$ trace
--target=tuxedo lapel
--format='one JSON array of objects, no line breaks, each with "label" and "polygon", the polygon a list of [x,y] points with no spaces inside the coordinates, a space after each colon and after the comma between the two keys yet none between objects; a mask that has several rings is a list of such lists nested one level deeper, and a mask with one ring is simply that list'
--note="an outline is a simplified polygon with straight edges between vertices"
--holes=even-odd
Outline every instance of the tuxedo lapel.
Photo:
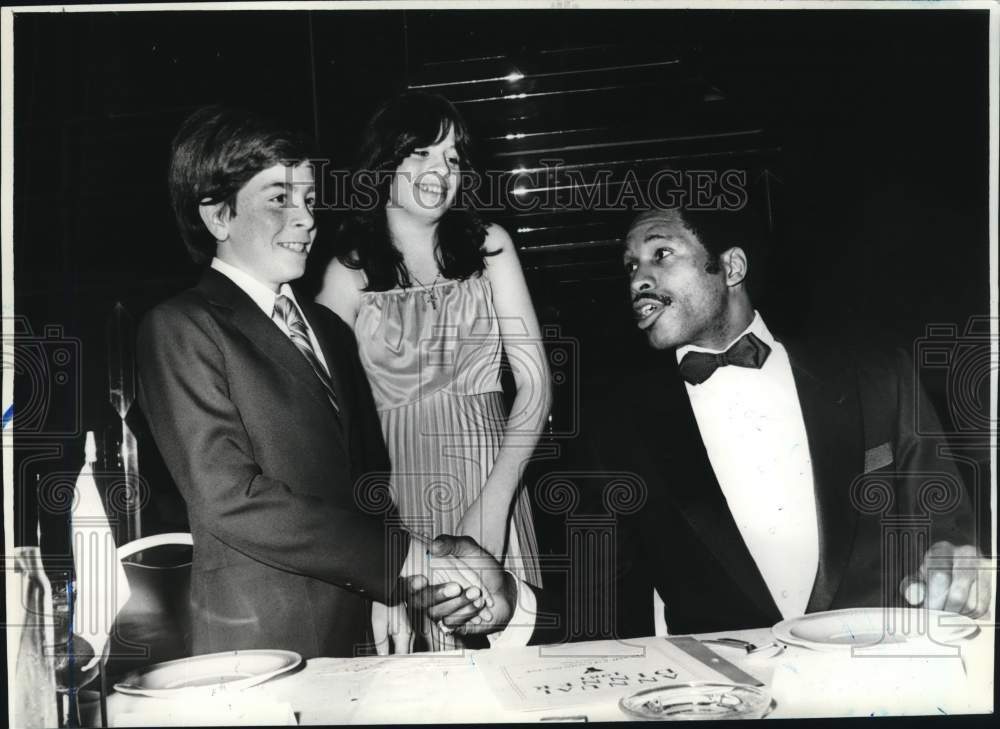
[{"label": "tuxedo lapel", "polygon": [[[328,402],[327,394],[308,361],[292,342],[237,285],[213,269],[208,269],[197,288],[216,306],[228,312],[228,318],[263,355],[283,369],[311,392],[313,397],[322,402]],[[338,418],[330,405],[330,419],[336,424],[332,430],[337,434],[337,441],[346,453],[347,449]]]},{"label": "tuxedo lapel", "polygon": [[670,495],[692,530],[723,567],[734,584],[765,613],[780,619],[780,613],[736,525],[711,465],[683,381],[677,372],[676,361],[665,365],[672,371],[656,379],[662,391],[659,396],[648,398],[652,409],[650,422],[654,426],[643,429],[649,453],[667,455],[662,466]]},{"label": "tuxedo lapel", "polygon": [[821,369],[803,352],[787,345],[808,440],[813,472],[819,535],[819,562],[817,575],[806,612],[815,612],[829,609],[839,587],[854,540],[858,515],[851,502],[850,489],[854,477],[861,472],[859,464],[863,463],[864,444],[860,409],[856,392],[842,376],[827,374],[828,367]]}]

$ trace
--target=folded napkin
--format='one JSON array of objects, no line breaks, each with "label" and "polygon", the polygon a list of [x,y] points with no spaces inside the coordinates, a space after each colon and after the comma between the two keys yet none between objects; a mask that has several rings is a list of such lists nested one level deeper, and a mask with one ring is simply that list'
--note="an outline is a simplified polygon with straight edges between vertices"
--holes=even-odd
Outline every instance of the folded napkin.
[{"label": "folded napkin", "polygon": [[195,726],[297,726],[296,718],[290,704],[269,700],[263,697],[253,697],[235,694],[222,698],[196,698],[174,699],[144,698],[129,704],[128,711],[116,712],[111,716],[110,727]]}]

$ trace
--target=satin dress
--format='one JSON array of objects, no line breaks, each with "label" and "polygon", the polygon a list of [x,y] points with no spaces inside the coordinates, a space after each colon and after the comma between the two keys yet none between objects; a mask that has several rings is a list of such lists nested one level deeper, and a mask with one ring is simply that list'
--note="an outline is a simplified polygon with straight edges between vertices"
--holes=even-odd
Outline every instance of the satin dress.
[{"label": "satin dress", "polygon": [[[502,342],[490,281],[486,275],[475,275],[463,281],[445,281],[428,290],[420,287],[363,293],[355,328],[360,357],[370,382],[392,465],[391,492],[403,521],[411,530],[431,538],[440,534],[455,534],[460,520],[482,489],[497,457],[508,421],[501,384]],[[537,544],[528,494],[523,487],[517,490],[509,524],[504,566],[525,581],[541,587]]]}]

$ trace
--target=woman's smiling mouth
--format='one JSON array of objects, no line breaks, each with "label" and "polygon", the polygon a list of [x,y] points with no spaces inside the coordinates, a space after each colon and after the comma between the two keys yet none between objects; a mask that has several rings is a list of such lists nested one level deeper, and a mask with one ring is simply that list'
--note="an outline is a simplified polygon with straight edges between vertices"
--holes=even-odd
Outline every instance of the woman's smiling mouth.
[{"label": "woman's smiling mouth", "polygon": [[446,189],[440,185],[423,183],[418,183],[417,187],[420,192],[431,195],[444,196],[446,192]]}]

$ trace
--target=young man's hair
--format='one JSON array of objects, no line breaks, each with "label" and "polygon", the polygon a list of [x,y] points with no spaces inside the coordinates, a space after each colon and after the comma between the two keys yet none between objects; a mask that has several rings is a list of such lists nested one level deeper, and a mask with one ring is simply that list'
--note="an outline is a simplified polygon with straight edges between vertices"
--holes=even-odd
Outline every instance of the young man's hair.
[{"label": "young man's hair", "polygon": [[210,261],[215,254],[217,242],[201,220],[199,205],[223,203],[229,216],[238,214],[236,206],[237,193],[255,175],[278,164],[294,166],[313,157],[313,144],[307,136],[287,129],[253,112],[217,106],[199,108],[183,122],[173,141],[168,181],[173,210],[184,242],[193,260],[200,264]]}]

